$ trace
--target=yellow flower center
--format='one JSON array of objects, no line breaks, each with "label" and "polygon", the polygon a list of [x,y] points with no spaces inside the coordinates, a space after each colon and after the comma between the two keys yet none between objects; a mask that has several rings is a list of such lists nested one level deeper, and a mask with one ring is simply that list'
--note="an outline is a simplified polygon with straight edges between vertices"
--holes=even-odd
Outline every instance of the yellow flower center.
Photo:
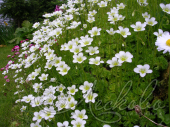
[{"label": "yellow flower center", "polygon": [[126,33],[125,31],[121,31],[120,33],[123,37],[124,35],[125,37]]},{"label": "yellow flower center", "polygon": [[75,92],[75,89],[71,89],[70,92],[73,93]]},{"label": "yellow flower center", "polygon": [[[85,41],[84,44],[84,45],[88,45],[89,43],[89,41]],[[95,35],[97,35],[96,33]]]},{"label": "yellow flower center", "polygon": [[87,85],[83,88],[86,90],[89,90],[90,87]]},{"label": "yellow flower center", "polygon": [[77,60],[78,62],[82,62],[83,61],[82,57],[78,57]]},{"label": "yellow flower center", "polygon": [[79,114],[78,117],[81,119],[83,119],[84,115],[83,114]]},{"label": "yellow flower center", "polygon": [[118,64],[118,62],[116,61],[113,63],[111,63],[115,66],[119,65]]},{"label": "yellow flower center", "polygon": [[165,12],[169,12],[170,10],[169,8],[165,8],[164,10]]},{"label": "yellow flower center", "polygon": [[98,31],[94,31],[93,34],[96,35],[98,34]]},{"label": "yellow flower center", "polygon": [[145,69],[141,69],[140,71],[142,74],[146,73],[146,70]]},{"label": "yellow flower center", "polygon": [[141,3],[144,3],[144,0],[140,0]]},{"label": "yellow flower center", "polygon": [[170,40],[169,38],[166,42],[166,45],[169,46],[170,46]]},{"label": "yellow flower center", "polygon": [[88,100],[92,100],[93,99],[93,95],[91,94],[89,95],[88,96]]},{"label": "yellow flower center", "polygon": [[60,86],[59,91],[62,91],[64,89],[61,87]]}]

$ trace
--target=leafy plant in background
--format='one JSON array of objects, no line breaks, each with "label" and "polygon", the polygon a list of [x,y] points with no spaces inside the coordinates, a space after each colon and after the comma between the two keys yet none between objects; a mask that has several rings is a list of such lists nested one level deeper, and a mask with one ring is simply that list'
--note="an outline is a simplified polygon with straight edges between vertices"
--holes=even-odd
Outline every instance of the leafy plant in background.
[{"label": "leafy plant in background", "polygon": [[20,41],[26,39],[24,38],[31,39],[32,39],[33,35],[32,34],[34,30],[32,27],[32,24],[28,21],[25,20],[22,24],[22,28],[18,28],[15,30],[14,37],[13,39],[9,41],[9,43],[20,44]]},{"label": "leafy plant in background", "polygon": [[[28,124],[31,126],[66,126],[70,125],[78,127],[114,126],[115,127],[126,126],[130,127],[136,125],[143,127],[148,126],[156,127],[157,125],[145,118],[137,114],[134,109],[135,104],[141,107],[143,116],[155,121],[160,124],[170,126],[168,115],[170,114],[168,107],[168,91],[163,91],[167,97],[161,100],[158,95],[153,94],[156,88],[162,87],[160,83],[162,72],[168,68],[169,59],[166,59],[169,55],[158,52],[164,50],[163,53],[169,52],[170,43],[169,32],[162,29],[162,25],[166,23],[170,10],[169,5],[165,8],[161,6],[162,1],[158,0],[154,2],[150,0],[140,1],[142,0],[121,0],[117,1],[113,0],[102,1],[92,0],[87,1],[79,0],[71,1],[69,0],[67,4],[63,4],[59,9],[64,10],[51,13],[44,14],[45,19],[42,24],[38,22],[34,23],[33,28],[37,29],[33,34],[32,40],[23,42],[21,46],[23,52],[19,55],[18,63],[10,64],[9,69],[15,70],[16,74],[12,76],[15,80],[17,90],[14,94],[19,98],[16,101],[23,115],[19,115],[21,126]],[[10,72],[5,71],[4,75]],[[162,42],[160,38],[165,38]],[[29,55],[25,58],[25,54]],[[8,86],[8,81],[5,86]],[[160,14],[163,10],[165,12]]]},{"label": "leafy plant in background", "polygon": [[2,45],[8,45],[8,41],[12,39],[13,37],[14,39],[14,35],[13,35],[15,31],[16,30],[12,27],[7,25],[0,25],[0,45],[4,44]]},{"label": "leafy plant in background", "polygon": [[12,18],[14,23],[13,23],[15,27],[21,27],[22,22],[25,20],[27,20],[31,22],[32,23],[39,21],[42,21],[43,19],[42,15],[45,13],[54,11],[55,6],[58,5],[60,5],[65,2],[61,1],[51,0],[46,1],[48,0],[3,0],[2,4],[1,5],[0,14],[1,14],[5,17],[7,17]]}]

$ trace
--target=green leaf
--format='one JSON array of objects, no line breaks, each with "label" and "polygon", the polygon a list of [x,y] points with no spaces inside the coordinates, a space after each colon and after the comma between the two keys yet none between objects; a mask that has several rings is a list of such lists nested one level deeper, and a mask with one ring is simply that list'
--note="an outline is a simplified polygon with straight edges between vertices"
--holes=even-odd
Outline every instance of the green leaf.
[{"label": "green leaf", "polygon": [[158,109],[157,112],[158,117],[161,119],[163,120],[161,121],[164,121],[164,117],[165,111],[162,109]]},{"label": "green leaf", "polygon": [[165,114],[164,121],[166,124],[170,124],[170,115],[169,114]]},{"label": "green leaf", "polygon": [[8,42],[11,43],[15,42],[17,38],[15,38],[11,40]]},{"label": "green leaf", "polygon": [[23,21],[22,26],[23,27],[27,27],[27,28],[33,25],[28,21],[27,20]]}]

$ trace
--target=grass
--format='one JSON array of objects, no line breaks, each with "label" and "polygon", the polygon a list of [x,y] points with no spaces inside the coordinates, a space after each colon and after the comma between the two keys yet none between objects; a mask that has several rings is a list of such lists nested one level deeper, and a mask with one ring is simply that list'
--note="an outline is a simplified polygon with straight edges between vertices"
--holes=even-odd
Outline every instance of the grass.
[{"label": "grass", "polygon": [[[15,104],[14,91],[15,93],[15,86],[14,82],[10,82],[8,83],[4,86],[3,84],[5,80],[4,78],[4,74],[3,76],[1,72],[0,74],[0,78],[1,76],[0,81],[1,84],[0,89],[0,115],[1,113],[0,118],[0,126],[3,127],[9,127],[11,122],[15,121],[16,119],[16,114],[17,110]],[[7,58],[8,55],[13,55],[13,51],[12,53],[11,50],[13,47],[12,45],[9,45],[5,47],[1,47],[0,50],[0,68],[5,67],[9,60],[12,60],[12,58]],[[11,75],[13,74],[12,72]]]}]

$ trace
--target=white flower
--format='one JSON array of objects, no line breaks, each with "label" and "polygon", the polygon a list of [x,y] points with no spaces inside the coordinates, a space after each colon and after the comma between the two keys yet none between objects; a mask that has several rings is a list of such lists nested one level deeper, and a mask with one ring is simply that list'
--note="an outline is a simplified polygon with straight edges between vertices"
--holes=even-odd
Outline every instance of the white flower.
[{"label": "white flower", "polygon": [[73,63],[81,63],[85,60],[87,59],[84,55],[83,57],[83,53],[79,53],[77,56],[77,54],[73,55],[74,61],[73,59]]},{"label": "white flower", "polygon": [[102,2],[98,3],[99,7],[106,7],[107,6],[107,2],[101,1]]},{"label": "white flower", "polygon": [[61,61],[57,66],[56,70],[62,70],[63,67],[66,66],[65,62],[63,61]]},{"label": "white flower", "polygon": [[110,20],[110,24],[115,24],[115,22],[119,20],[121,16],[122,15],[116,14],[112,15],[114,16],[109,15],[108,20],[109,22]]},{"label": "white flower", "polygon": [[143,18],[150,18],[150,14],[147,13],[149,12],[144,12],[146,13],[142,13]]},{"label": "white flower", "polygon": [[111,35],[113,35],[117,32],[112,29],[114,28],[110,28],[110,30],[105,30]]},{"label": "white flower", "polygon": [[60,57],[55,57],[53,61],[52,62],[55,67],[58,67],[59,63],[60,63],[62,58]]},{"label": "white flower", "polygon": [[83,91],[81,92],[84,93],[88,91],[88,89],[89,91],[91,87],[92,89],[93,83],[88,83],[90,82],[86,81],[85,80],[84,85],[82,85],[78,88]]},{"label": "white flower", "polygon": [[116,33],[120,33],[125,39],[127,36],[127,35],[131,35],[130,31],[129,33],[129,28],[124,28],[121,26],[117,27],[120,29],[116,31],[118,32]]},{"label": "white flower", "polygon": [[30,127],[43,127],[40,125],[39,124],[38,120],[35,124],[33,123],[30,124]]},{"label": "white flower", "polygon": [[145,18],[146,23],[151,26],[153,26],[159,22],[155,21],[155,18],[153,16],[152,18],[148,19],[150,18]]},{"label": "white flower", "polygon": [[91,23],[95,21],[95,18],[93,17],[88,17],[87,22]]},{"label": "white flower", "polygon": [[33,28],[37,28],[40,24],[41,23],[38,22],[34,23],[33,27],[32,25]]},{"label": "white flower", "polygon": [[136,25],[132,24],[131,27],[134,28],[134,31],[144,31],[145,29],[146,23],[143,23],[142,25],[142,23],[138,21],[137,23],[136,21]]},{"label": "white flower", "polygon": [[163,34],[162,37],[157,38],[156,42],[155,43],[156,46],[159,46],[157,47],[158,51],[162,51],[163,50],[164,55],[167,51],[168,52],[170,53],[170,35],[168,34]]},{"label": "white flower", "polygon": [[136,125],[133,127],[141,127],[137,125]]},{"label": "white flower", "polygon": [[81,44],[81,47],[84,47],[88,45],[92,45],[91,44],[93,40],[93,38],[90,38],[89,35],[85,35],[87,36],[83,36],[79,37],[82,39],[78,42]]},{"label": "white flower", "polygon": [[55,105],[58,109],[58,111],[59,111],[65,108],[68,102],[64,97],[64,99],[60,99],[58,102],[57,100]]},{"label": "white flower", "polygon": [[161,3],[160,2],[160,6],[163,10],[165,12],[169,14],[170,14],[170,4],[163,5],[165,4]]},{"label": "white flower", "polygon": [[20,100],[25,102],[28,103],[35,98],[34,97],[34,96],[30,94],[31,95],[25,96]]},{"label": "white flower", "polygon": [[52,94],[49,95],[45,96],[44,95],[43,101],[44,99],[44,105],[48,105],[46,104],[52,105],[53,104],[53,100],[57,99],[55,98],[57,97]]},{"label": "white flower", "polygon": [[140,76],[143,77],[147,74],[145,73],[152,73],[152,70],[149,70],[150,66],[147,64],[143,65],[145,66],[139,65],[138,64],[136,68],[134,68],[134,72],[139,73],[140,73]]},{"label": "white flower", "polygon": [[51,82],[55,82],[56,80],[56,78],[51,78],[50,80]]},{"label": "white flower", "polygon": [[86,114],[85,116],[86,110],[84,109],[80,111],[78,110],[74,110],[76,111],[70,114],[72,115],[71,118],[78,119],[78,118],[83,119],[88,119],[88,116]]},{"label": "white flower", "polygon": [[68,21],[72,20],[73,19],[73,15],[69,14],[71,15],[65,15],[65,19]]},{"label": "white flower", "polygon": [[46,68],[51,69],[53,65],[53,63],[51,62],[46,62],[46,66],[43,68]]},{"label": "white flower", "polygon": [[45,119],[46,120],[50,118],[53,118],[56,113],[56,111],[55,111],[53,106],[48,107],[50,108],[46,107],[45,106],[44,110],[42,110],[41,117]]},{"label": "white flower", "polygon": [[71,123],[73,126],[74,127],[85,127],[86,121],[78,118],[79,119],[73,120],[72,119]]},{"label": "white flower", "polygon": [[89,15],[92,16],[93,16],[98,12],[95,10],[91,11],[89,11]]},{"label": "white flower", "polygon": [[126,62],[124,61],[128,62],[132,62],[133,55],[129,52],[120,51],[120,52],[115,54],[115,58],[116,56],[118,58],[118,62],[121,63]]},{"label": "white flower", "polygon": [[108,60],[107,63],[111,65],[109,65],[111,69],[113,67],[116,66],[121,66],[122,64],[118,62],[117,58],[115,57],[113,57],[112,60]]},{"label": "white flower", "polygon": [[42,116],[41,118],[42,110],[38,112],[34,112],[34,116],[32,120],[34,121],[41,122],[42,118]]},{"label": "white flower", "polygon": [[137,2],[141,5],[145,6],[148,5],[147,0],[137,0]]},{"label": "white flower", "polygon": [[111,8],[111,11],[106,13],[109,15],[107,16],[112,16],[112,17],[116,14],[118,14],[118,10],[120,10],[115,7]]},{"label": "white flower", "polygon": [[83,28],[87,28],[87,24],[83,24]]},{"label": "white flower", "polygon": [[69,51],[72,52],[75,54],[77,54],[83,50],[81,47],[83,46],[80,45],[73,45],[73,48]]},{"label": "white flower", "polygon": [[43,103],[43,99],[40,97],[34,97],[36,98],[32,99],[30,105],[33,107],[39,106]]},{"label": "white flower", "polygon": [[70,50],[74,47],[72,46],[77,44],[73,43],[75,42],[70,41],[69,40],[68,44],[64,45],[66,46],[66,50]]},{"label": "white flower", "polygon": [[124,9],[125,7],[126,6],[122,3],[118,4],[117,3],[117,8],[120,9]]},{"label": "white flower", "polygon": [[112,127],[110,125],[106,124],[104,125],[102,126],[104,127]]},{"label": "white flower", "polygon": [[72,87],[67,87],[68,91],[67,93],[72,95],[76,95],[74,94],[79,90],[75,88],[77,87],[74,85],[70,86]]},{"label": "white flower", "polygon": [[69,123],[68,121],[64,121],[63,123],[59,122],[57,124],[58,127],[68,127]]},{"label": "white flower", "polygon": [[34,91],[34,92],[38,92],[41,87],[42,89],[42,83],[38,83],[40,84],[36,83],[33,85]]},{"label": "white flower", "polygon": [[67,74],[70,69],[71,68],[67,65],[64,65],[60,70],[59,74],[61,74],[63,76]]},{"label": "white flower", "polygon": [[87,103],[90,102],[94,103],[95,102],[95,98],[99,95],[96,93],[92,93],[92,89],[88,91],[86,95],[85,93],[83,96],[85,99],[86,104]]},{"label": "white flower", "polygon": [[27,106],[22,106],[21,110],[20,108],[21,112],[22,112],[26,110]]},{"label": "white flower", "polygon": [[37,78],[41,79],[40,80],[40,81],[44,81],[47,80],[48,74],[43,74],[45,73],[41,74],[41,76]]},{"label": "white flower", "polygon": [[89,49],[85,51],[87,52],[91,55],[98,54],[99,52],[98,47],[93,47],[91,46],[87,48]]},{"label": "white flower", "polygon": [[88,33],[91,34],[91,37],[95,36],[100,35],[101,28],[93,27],[92,30],[89,30]]},{"label": "white flower", "polygon": [[78,101],[72,100],[69,102],[68,103],[65,108],[67,109],[71,109],[74,110],[76,106],[77,102]]},{"label": "white flower", "polygon": [[97,3],[99,1],[97,0],[91,0],[94,2],[92,3]]},{"label": "white flower", "polygon": [[57,88],[56,91],[58,91],[62,93],[65,88],[66,87],[62,84],[60,84],[60,86],[55,87]]},{"label": "white flower", "polygon": [[89,60],[89,64],[101,65],[100,64],[100,63],[104,63],[104,61],[100,61],[100,57],[95,57],[97,58],[90,58]]},{"label": "white flower", "polygon": [[162,29],[158,29],[158,32],[156,32],[152,33],[158,37],[162,37],[163,33],[165,35],[169,35],[169,33],[170,32],[166,31],[164,33]]},{"label": "white flower", "polygon": [[55,92],[56,87],[51,86],[50,85],[48,89],[47,87],[43,93],[44,96],[52,95],[56,93]]}]

